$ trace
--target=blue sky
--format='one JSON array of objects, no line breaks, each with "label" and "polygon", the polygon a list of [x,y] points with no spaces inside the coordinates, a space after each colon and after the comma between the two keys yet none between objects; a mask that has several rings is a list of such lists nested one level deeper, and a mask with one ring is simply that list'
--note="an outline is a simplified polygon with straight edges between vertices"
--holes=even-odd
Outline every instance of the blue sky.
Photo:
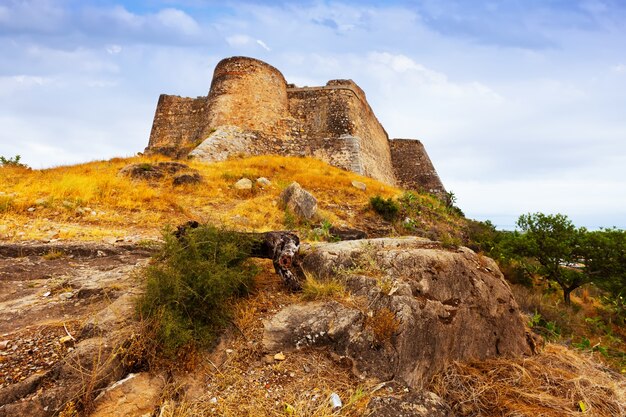
[{"label": "blue sky", "polygon": [[626,228],[626,1],[547,1],[531,0],[487,1],[417,0],[395,1],[312,1],[308,2],[167,0],[149,1],[0,0],[0,156],[21,155],[24,161],[35,168],[132,155],[146,147],[158,95],[164,93],[195,97],[207,94],[214,65],[225,56],[244,55],[260,58],[280,69],[288,81],[301,85],[322,85],[329,79],[352,78],[364,89],[373,108],[391,137],[422,139],[447,188],[458,196],[458,204],[470,218],[490,219],[501,226],[512,225],[520,214],[537,211],[567,214],[578,225]]}]

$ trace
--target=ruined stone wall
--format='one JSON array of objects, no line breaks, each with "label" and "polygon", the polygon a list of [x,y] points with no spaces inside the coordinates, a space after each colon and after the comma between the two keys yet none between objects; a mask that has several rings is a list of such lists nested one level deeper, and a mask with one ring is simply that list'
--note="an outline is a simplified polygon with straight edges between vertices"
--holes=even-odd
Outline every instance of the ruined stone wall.
[{"label": "ruined stone wall", "polygon": [[390,141],[391,156],[393,163],[394,172],[400,186],[404,188],[428,192],[443,198],[447,193],[423,145],[419,140],[407,139],[394,139]]},{"label": "ruined stone wall", "polygon": [[[299,139],[303,141],[319,138],[340,138],[346,136],[358,141],[360,156],[359,164],[362,168],[361,174],[369,176],[390,184],[395,184],[395,179],[391,162],[388,137],[382,126],[378,121],[366,100],[363,92],[352,80],[332,80],[324,87],[302,88],[291,88],[287,90],[291,115],[300,123]],[[324,153],[322,149],[317,153]]]},{"label": "ruined stone wall", "polygon": [[207,97],[189,98],[162,94],[159,98],[148,145],[146,153],[158,153],[177,158],[184,156],[197,145],[198,134],[206,127]]}]

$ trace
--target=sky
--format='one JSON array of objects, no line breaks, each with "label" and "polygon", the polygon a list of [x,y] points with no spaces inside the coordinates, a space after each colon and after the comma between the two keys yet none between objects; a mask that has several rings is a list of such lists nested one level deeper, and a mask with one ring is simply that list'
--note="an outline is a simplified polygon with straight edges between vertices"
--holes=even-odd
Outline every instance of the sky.
[{"label": "sky", "polygon": [[146,148],[158,97],[162,93],[193,97],[207,95],[214,67],[222,58],[238,55],[256,57],[278,68],[289,82],[302,86],[324,85],[329,79],[350,78],[363,88],[374,111],[391,138],[414,138],[422,140],[446,188],[456,194],[458,206],[471,218],[490,221],[502,228],[512,228],[520,214],[535,212],[566,214],[577,226],[626,228],[626,2],[622,0],[480,0],[304,1],[300,2],[203,0],[0,0],[0,156],[21,155],[23,162],[36,169],[136,154]]}]

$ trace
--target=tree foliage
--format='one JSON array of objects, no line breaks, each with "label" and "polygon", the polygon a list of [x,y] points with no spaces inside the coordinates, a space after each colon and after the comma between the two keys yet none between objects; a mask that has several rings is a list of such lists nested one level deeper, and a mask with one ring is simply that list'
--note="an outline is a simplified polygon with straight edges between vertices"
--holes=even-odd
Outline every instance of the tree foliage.
[{"label": "tree foliage", "polygon": [[585,272],[591,277],[595,277],[594,282],[600,287],[612,293],[616,294],[622,292],[626,289],[626,231],[613,228],[611,229],[603,229],[586,233],[582,247],[582,251],[585,267]]},{"label": "tree foliage", "polygon": [[15,156],[16,157],[11,157],[7,158],[3,156],[0,156],[0,167],[11,167],[28,168],[28,166],[27,165],[20,162],[21,158],[20,154]]},{"label": "tree foliage", "polygon": [[513,238],[509,243],[511,252],[519,256],[534,259],[538,264],[536,272],[549,280],[559,285],[563,291],[564,301],[570,305],[570,295],[572,291],[589,281],[590,277],[580,268],[582,255],[582,245],[586,230],[576,228],[572,222],[563,214],[548,215],[541,213],[521,215],[516,223],[521,232],[513,234]]}]

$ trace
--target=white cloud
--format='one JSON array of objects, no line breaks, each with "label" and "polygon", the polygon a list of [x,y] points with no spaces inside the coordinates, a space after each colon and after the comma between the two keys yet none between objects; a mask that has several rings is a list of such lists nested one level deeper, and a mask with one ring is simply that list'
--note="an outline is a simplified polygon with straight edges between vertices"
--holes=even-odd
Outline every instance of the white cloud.
[{"label": "white cloud", "polygon": [[226,42],[231,46],[236,47],[244,46],[249,44],[253,42],[254,40],[250,37],[246,35],[239,34],[237,35],[230,36],[226,38]]},{"label": "white cloud", "polygon": [[267,51],[271,51],[271,50],[263,40],[257,39],[256,42],[259,45],[264,49]]},{"label": "white cloud", "polygon": [[107,45],[105,49],[106,49],[107,53],[114,55],[119,54],[122,50],[123,49],[122,46],[115,44],[110,44],[112,45]]},{"label": "white cloud", "polygon": [[164,26],[184,34],[187,35],[196,35],[201,32],[198,24],[191,16],[180,10],[168,8],[160,11],[156,15],[156,20]]}]

